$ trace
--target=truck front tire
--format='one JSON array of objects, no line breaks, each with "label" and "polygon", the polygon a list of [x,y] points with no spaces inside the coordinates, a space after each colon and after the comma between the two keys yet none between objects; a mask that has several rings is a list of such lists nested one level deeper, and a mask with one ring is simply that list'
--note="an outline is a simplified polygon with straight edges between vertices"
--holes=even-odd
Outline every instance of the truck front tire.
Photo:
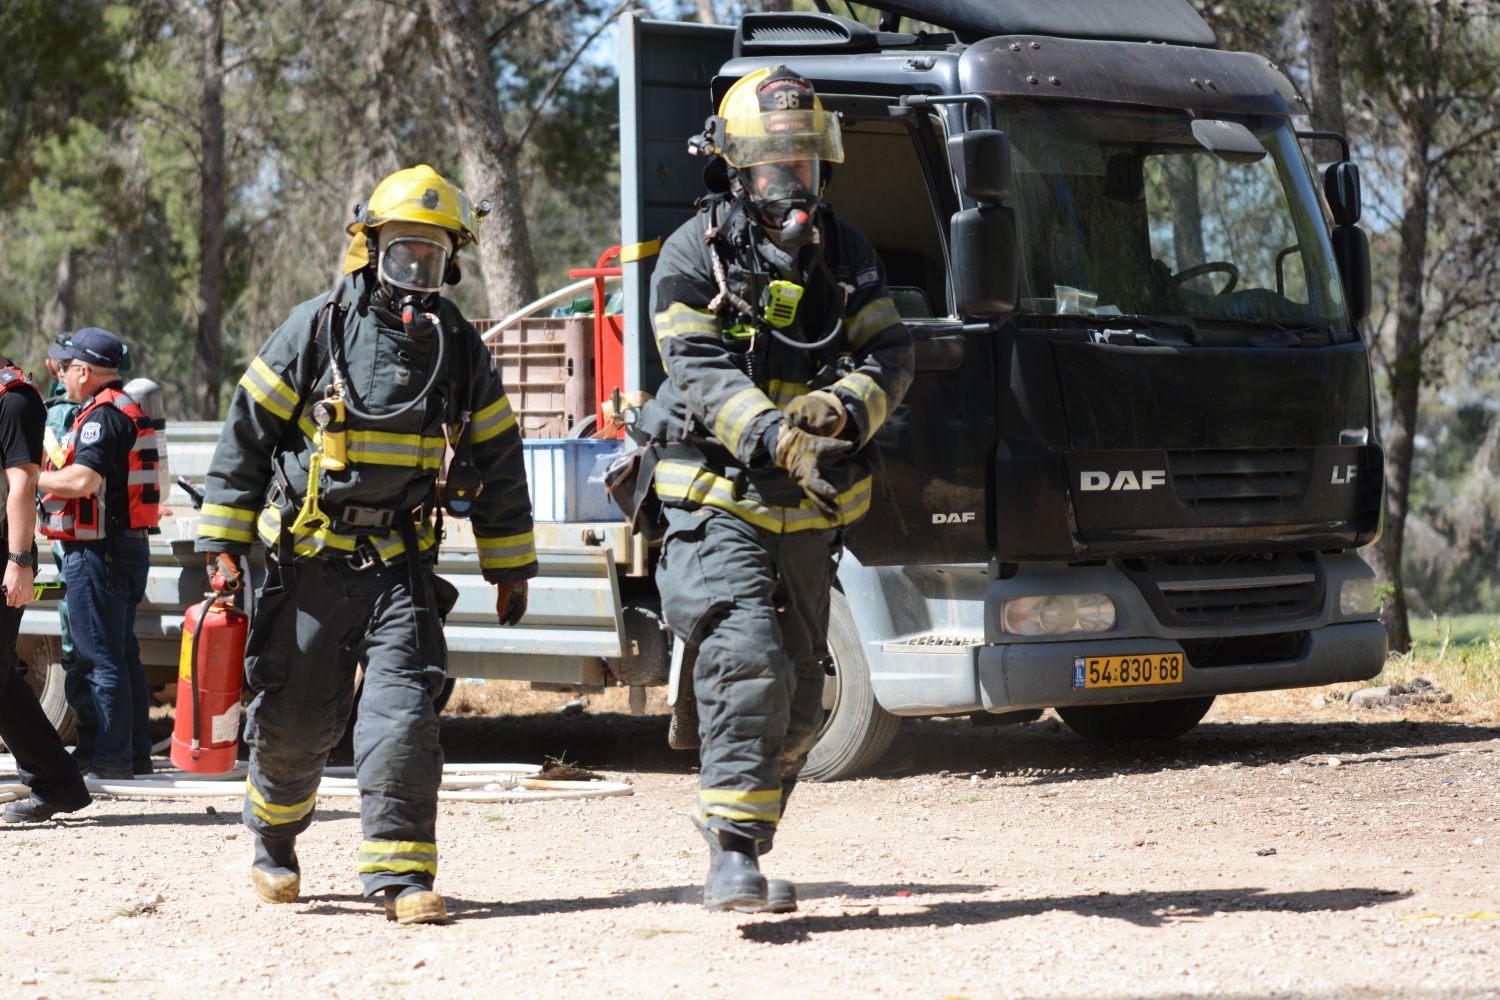
[{"label": "truck front tire", "polygon": [[1192,729],[1207,713],[1215,700],[1214,695],[1154,702],[1112,705],[1057,707],[1056,711],[1064,723],[1078,735],[1089,741],[1103,743],[1176,739]]},{"label": "truck front tire", "polygon": [[835,589],[831,595],[828,636],[828,644],[832,659],[832,672],[825,683],[824,706],[828,713],[802,772],[802,778],[815,781],[831,781],[850,776],[874,764],[888,749],[899,727],[900,719],[886,712],[876,701],[870,679],[869,666],[847,598]]},{"label": "truck front tire", "polygon": [[18,654],[19,666],[36,695],[45,715],[66,745],[76,741],[76,728],[65,697],[65,673],[62,662],[60,641],[54,636],[36,635],[21,635],[18,641]]}]

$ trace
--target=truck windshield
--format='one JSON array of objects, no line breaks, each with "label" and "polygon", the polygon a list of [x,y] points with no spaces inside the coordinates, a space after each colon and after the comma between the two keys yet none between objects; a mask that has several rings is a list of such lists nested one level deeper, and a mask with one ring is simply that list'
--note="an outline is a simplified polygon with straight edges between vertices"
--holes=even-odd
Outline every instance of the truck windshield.
[{"label": "truck windshield", "polygon": [[1013,149],[1014,192],[1022,249],[1021,297],[1016,320],[1024,325],[1073,326],[1076,322],[1039,319],[1066,315],[1125,316],[1171,321],[1198,330],[1276,330],[1342,340],[1352,336],[1317,194],[1294,134],[1283,118],[1248,116],[1236,119],[1263,145],[1266,155],[1255,162],[1228,162],[1195,141],[1186,112],[1036,102],[1007,106],[1002,119]]}]

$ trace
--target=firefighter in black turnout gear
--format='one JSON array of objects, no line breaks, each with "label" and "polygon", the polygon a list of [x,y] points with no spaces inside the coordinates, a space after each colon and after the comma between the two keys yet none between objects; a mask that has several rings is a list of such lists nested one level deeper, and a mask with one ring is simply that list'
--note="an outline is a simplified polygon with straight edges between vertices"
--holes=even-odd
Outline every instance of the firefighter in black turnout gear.
[{"label": "firefighter in black turnout gear", "polygon": [[457,594],[433,574],[442,515],[434,525],[435,484],[450,445],[446,509],[470,517],[483,576],[498,587],[497,614],[502,625],[515,625],[526,611],[527,581],[537,570],[520,437],[512,410],[483,341],[439,288],[458,279],[456,253],[477,239],[475,210],[463,192],[425,165],[392,173],[356,211],[343,277],[329,294],[301,304],[262,347],[239,382],[208,473],[196,547],[201,552],[244,554],[258,535],[268,549],[267,581],[256,604],[246,651],[246,684],[255,693],[244,728],[251,755],[243,820],[255,835],[253,887],[268,902],[293,902],[301,890],[294,838],[310,825],[324,766],[352,711],[356,663],[365,665],[354,740],[363,834],[357,866],[367,895],[383,893],[387,917],[402,923],[440,923],[448,917],[444,900],[432,888],[437,869],[435,825],[442,762],[435,702],[445,683],[446,650],[439,617]]},{"label": "firefighter in black turnout gear", "polygon": [[767,852],[819,726],[831,588],[844,530],[865,515],[871,500],[870,466],[860,455],[904,395],[912,378],[912,342],[885,290],[882,265],[863,236],[819,200],[828,164],[843,161],[838,119],[823,109],[808,80],[784,67],[755,70],[731,86],[706,131],[689,146],[724,159],[729,191],[700,200],[699,213],[665,242],[655,271],[651,305],[655,335],[669,379],[642,415],[641,430],[662,444],[654,486],[666,509],[667,526],[657,578],[666,618],[675,635],[696,653],[692,678],[700,719],[701,775],[694,820],[711,845],[704,906],[746,912],[795,910],[795,891],[789,883],[762,877],[757,857]]}]

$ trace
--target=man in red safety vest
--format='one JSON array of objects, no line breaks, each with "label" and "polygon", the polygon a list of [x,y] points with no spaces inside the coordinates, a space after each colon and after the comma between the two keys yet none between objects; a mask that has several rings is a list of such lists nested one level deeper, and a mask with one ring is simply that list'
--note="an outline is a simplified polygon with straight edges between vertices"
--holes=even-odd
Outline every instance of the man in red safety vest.
[{"label": "man in red safety vest", "polygon": [[158,450],[151,420],[123,390],[121,371],[126,351],[118,336],[96,327],[76,331],[64,344],[63,375],[68,397],[82,407],[62,445],[61,463],[50,458],[39,477],[42,535],[63,542],[63,575],[67,585],[76,654],[89,679],[100,719],[91,777],[122,781],[151,771],[148,689],[134,629],[137,606],[144,595],[149,563],[148,534],[159,518]]}]

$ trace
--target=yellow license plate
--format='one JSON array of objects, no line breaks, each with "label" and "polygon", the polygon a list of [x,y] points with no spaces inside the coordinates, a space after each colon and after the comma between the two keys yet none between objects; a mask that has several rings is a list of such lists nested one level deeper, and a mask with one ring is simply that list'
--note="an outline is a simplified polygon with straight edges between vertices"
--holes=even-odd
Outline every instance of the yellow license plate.
[{"label": "yellow license plate", "polygon": [[1088,689],[1181,684],[1184,677],[1184,656],[1179,653],[1158,653],[1095,657],[1074,657],[1073,689]]}]

